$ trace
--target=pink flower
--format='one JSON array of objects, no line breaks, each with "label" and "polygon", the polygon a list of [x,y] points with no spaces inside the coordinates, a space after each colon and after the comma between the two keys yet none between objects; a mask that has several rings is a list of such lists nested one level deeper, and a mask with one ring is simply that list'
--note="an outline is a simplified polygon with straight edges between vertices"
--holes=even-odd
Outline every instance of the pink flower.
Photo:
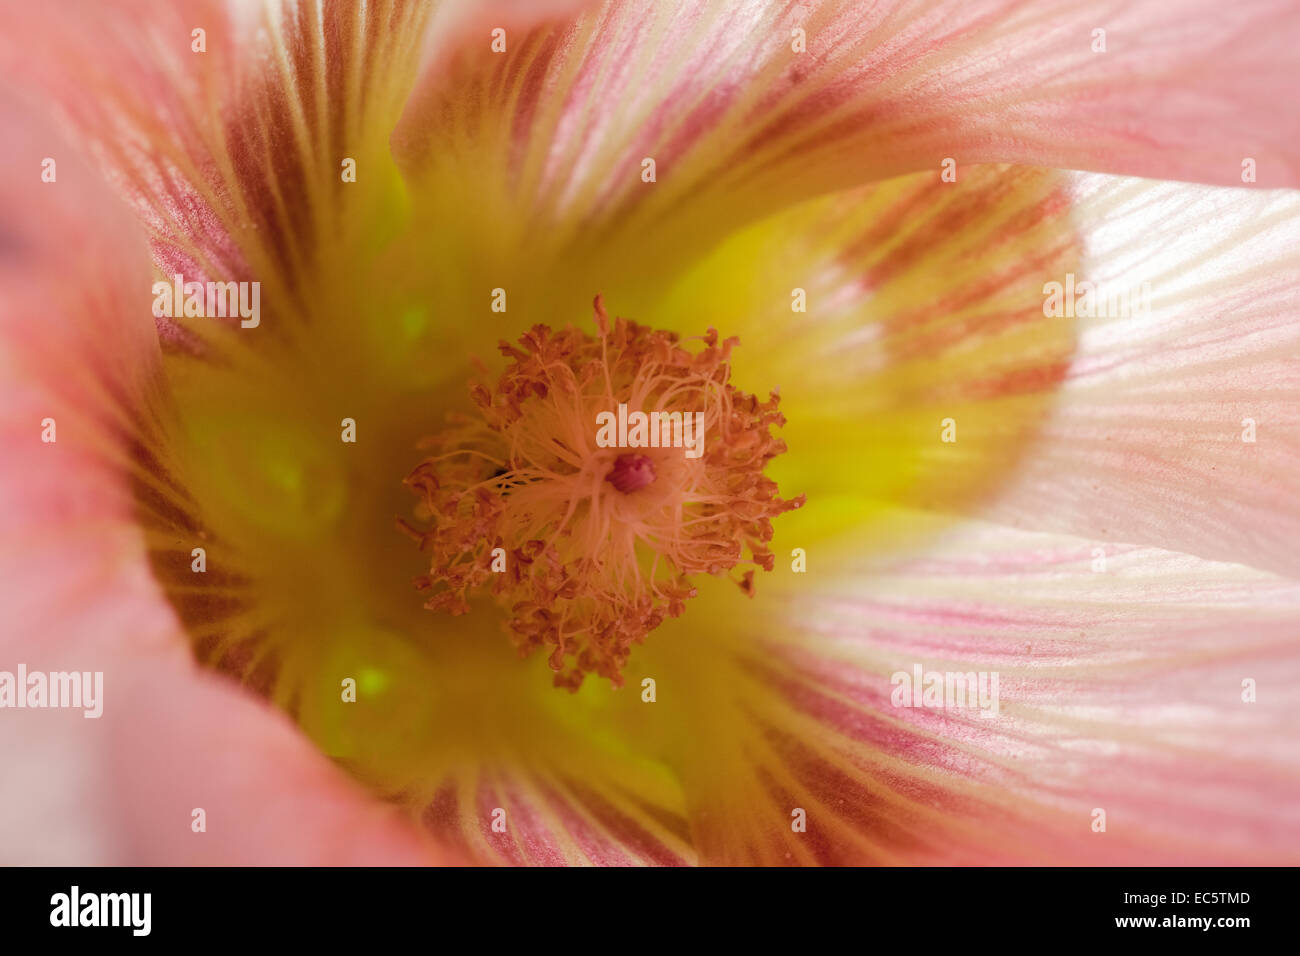
[{"label": "pink flower", "polygon": [[[0,582],[0,861],[7,863],[1295,863],[1300,834],[1297,768],[1300,424],[1300,114],[1285,108],[1300,20],[1294,4],[1153,0],[1100,11],[1076,2],[454,4],[71,0],[0,8],[0,211]],[[677,412],[684,388],[707,407],[703,456],[689,468],[662,448],[578,453],[594,395],[615,404],[648,381],[643,396]],[[23,673],[103,673],[102,714],[16,703]],[[591,320],[593,297],[640,326]]]}]

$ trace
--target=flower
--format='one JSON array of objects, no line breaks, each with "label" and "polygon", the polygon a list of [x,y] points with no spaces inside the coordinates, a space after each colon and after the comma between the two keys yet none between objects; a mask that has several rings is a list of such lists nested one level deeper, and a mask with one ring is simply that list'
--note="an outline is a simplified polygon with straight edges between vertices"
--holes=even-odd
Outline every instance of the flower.
[{"label": "flower", "polygon": [[[777,863],[900,862],[1294,862],[1296,835],[1297,416],[1298,118],[1273,108],[1289,77],[1300,12],[1272,2],[1246,4],[1229,32],[1203,0],[1152,0],[1100,15],[1080,4],[634,2],[471,5],[81,1],[0,9],[5,176],[0,185],[0,366],[4,367],[1,669],[104,673],[103,716],[29,708],[0,712],[0,841],[8,863],[256,862]],[[704,457],[596,445],[596,415],[626,403],[639,381],[658,410],[705,414]],[[985,675],[998,698],[983,710],[899,694],[898,674]],[[592,319],[597,295],[617,320]]]}]

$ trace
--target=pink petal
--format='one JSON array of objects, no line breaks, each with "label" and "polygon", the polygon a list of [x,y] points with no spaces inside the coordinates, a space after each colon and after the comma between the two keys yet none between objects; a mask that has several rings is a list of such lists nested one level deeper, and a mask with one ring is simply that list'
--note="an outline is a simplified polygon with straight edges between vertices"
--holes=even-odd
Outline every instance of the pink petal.
[{"label": "pink petal", "polygon": [[[164,410],[156,339],[149,312],[150,274],[144,236],[63,141],[3,107],[3,167],[14,172],[0,181],[0,364],[5,370],[0,430],[7,451],[0,465],[0,567],[6,623],[0,635],[0,668],[104,672],[103,716],[87,720],[79,710],[8,710],[0,724],[0,758],[5,760],[0,841],[7,863],[364,862],[420,863],[444,859],[328,762],[285,722],[231,685],[198,672],[171,610],[152,580],[135,518],[136,496],[165,488],[169,478],[146,453]],[[57,182],[41,183],[41,158],[57,157]],[[207,812],[208,832],[191,832],[191,811],[200,806]],[[42,443],[42,418],[56,420],[57,442]]]},{"label": "pink petal", "polygon": [[[686,818],[667,804],[651,781],[645,789],[633,783],[639,773],[635,768],[621,781],[613,782],[590,770],[601,762],[591,760],[587,767],[531,766],[495,767],[488,760],[483,768],[441,781],[420,817],[428,829],[444,842],[470,855],[476,862],[501,864],[629,866],[642,865],[683,865],[696,862]],[[501,830],[493,829],[494,813],[499,815]]]},{"label": "pink petal", "polygon": [[[486,216],[505,209],[535,237],[539,225],[559,223],[593,232],[652,230],[643,247],[671,255],[671,244],[652,242],[668,213],[715,237],[719,208],[754,217],[809,195],[915,170],[938,171],[947,157],[959,164],[1008,162],[1240,185],[1244,159],[1253,158],[1260,186],[1299,184],[1300,119],[1275,108],[1277,91],[1289,88],[1300,17],[1294,5],[1267,0],[1237,6],[1229,27],[1213,0],[1173,0],[1119,6],[1105,11],[1071,0],[1027,5],[996,0],[929,3],[765,3],[630,0],[599,5],[578,17],[511,37],[506,53],[492,52],[487,35],[467,38],[430,63],[394,139],[410,178],[432,190],[443,176],[458,179]],[[642,182],[642,161],[649,156],[658,164],[655,184]],[[1093,53],[1093,29],[1106,29],[1106,53]],[[807,33],[806,53],[791,49],[796,28]]]},{"label": "pink petal", "polygon": [[1078,319],[1079,350],[1061,387],[1056,408],[1034,440],[1015,481],[987,513],[1013,525],[1062,531],[1103,541],[1149,545],[1295,575],[1300,572],[1300,509],[1300,323],[1300,201],[1294,193],[1229,190],[1084,176],[1072,188],[1073,215],[1087,241],[1077,275],[1114,290],[1138,290],[1149,282],[1150,314]]},{"label": "pink petal", "polygon": [[[1295,575],[1300,568],[1300,514],[1293,505],[1300,493],[1300,202],[1292,192],[1219,188],[1017,168],[979,167],[941,191],[920,174],[802,204],[729,237],[678,280],[668,296],[645,309],[659,321],[685,330],[703,313],[742,338],[741,361],[782,387],[791,485],[811,495],[907,506],[1118,543],[1148,545]],[[1118,295],[1116,316],[1045,315],[1045,284],[1069,278]],[[807,291],[807,313],[791,312],[791,289]],[[954,421],[956,442],[941,442],[941,422]],[[786,522],[814,520],[815,506]]]},{"label": "pink petal", "polygon": [[[221,0],[132,0],[114,5],[72,0],[64,4],[12,7],[0,12],[0,64],[7,81],[41,111],[50,111],[106,173],[149,229],[155,263],[161,275],[184,274],[189,281],[256,279],[264,284],[269,335],[285,338],[302,322],[319,324],[356,303],[343,279],[363,269],[400,208],[400,189],[386,143],[410,84],[428,7],[415,1],[379,0],[370,3],[251,5]],[[197,350],[196,332],[164,322],[168,346]],[[192,50],[191,30],[206,29],[206,51]],[[343,162],[356,163],[355,183],[343,180]]]},{"label": "pink petal", "polygon": [[[845,549],[820,551],[823,583],[790,590],[789,635],[754,620],[755,632],[776,635],[755,647],[752,635],[736,649],[753,679],[754,734],[740,746],[755,768],[714,800],[767,800],[749,836],[757,858],[837,862],[1104,864],[1295,864],[1300,837],[1300,761],[1291,743],[1299,730],[1295,631],[1300,619],[1300,586],[1271,574],[1152,549],[1106,547],[1106,570],[1094,570],[1096,542],[971,524],[947,532],[924,558],[864,566]],[[922,671],[999,673],[998,716],[984,719],[977,708],[895,707],[893,675]],[[701,853],[714,860],[747,860],[737,838],[710,841],[706,833]],[[796,806],[809,815],[806,835],[775,824]],[[1244,679],[1257,682],[1257,702],[1243,701]],[[1104,833],[1091,828],[1097,808],[1107,813]]]}]

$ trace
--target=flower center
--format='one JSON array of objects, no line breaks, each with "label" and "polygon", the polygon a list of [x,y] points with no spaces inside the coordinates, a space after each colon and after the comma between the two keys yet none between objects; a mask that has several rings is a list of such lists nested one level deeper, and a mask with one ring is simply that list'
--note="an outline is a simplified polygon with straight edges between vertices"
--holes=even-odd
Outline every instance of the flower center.
[{"label": "flower center", "polygon": [[[597,297],[595,337],[570,326],[558,332],[537,325],[514,345],[500,344],[508,366],[494,384],[475,383],[469,388],[479,414],[450,416],[445,428],[421,443],[433,453],[409,473],[405,483],[419,496],[414,523],[398,522],[431,557],[430,571],[415,583],[431,593],[425,607],[457,615],[471,611],[471,595],[489,592],[508,613],[506,628],[523,655],[546,648],[556,685],[576,690],[589,672],[618,685],[632,647],[667,618],[679,616],[696,590],[688,579],[698,573],[721,575],[745,564],[772,570],[772,517],[802,505],[804,497],[784,501],[762,469],[786,448],[770,431],[784,423],[775,392],[764,402],[730,385],[730,355],[737,339],[720,340],[710,328],[698,353],[681,346],[677,335],[615,318],[612,326]],[[753,569],[734,580],[747,594],[753,591]]]},{"label": "flower center", "polygon": [[619,491],[626,494],[648,486],[655,480],[656,474],[653,462],[647,455],[633,454],[623,454],[616,459],[605,480],[609,482]]}]

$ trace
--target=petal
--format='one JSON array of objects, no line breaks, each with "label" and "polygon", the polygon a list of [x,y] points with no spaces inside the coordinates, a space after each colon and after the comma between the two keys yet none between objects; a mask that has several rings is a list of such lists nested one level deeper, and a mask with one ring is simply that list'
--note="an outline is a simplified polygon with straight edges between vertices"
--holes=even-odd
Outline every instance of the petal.
[{"label": "petal", "polygon": [[[151,576],[136,508],[184,501],[167,470],[149,453],[169,410],[161,381],[158,343],[148,311],[150,277],[145,239],[124,210],[55,134],[28,121],[0,104],[4,168],[16,171],[0,183],[0,367],[5,370],[0,432],[8,450],[0,465],[0,581],[4,581],[5,626],[0,635],[0,660],[5,670],[104,672],[102,717],[87,720],[79,710],[8,709],[0,727],[0,756],[8,769],[0,785],[0,840],[6,863],[47,864],[322,862],[428,862],[441,857],[332,766],[283,720],[228,683],[199,673],[174,616]],[[41,158],[59,156],[56,182],[41,182]],[[208,832],[191,831],[191,811],[200,806],[207,812]],[[54,420],[54,442],[42,442],[46,418]]]},{"label": "petal", "polygon": [[[560,3],[435,3],[431,0],[371,0],[365,3],[216,0],[129,0],[111,7],[91,0],[0,9],[0,73],[39,110],[49,110],[107,173],[148,227],[158,276],[183,275],[187,281],[259,281],[261,323],[255,335],[231,338],[228,324],[160,321],[166,353],[244,361],[239,352],[253,339],[263,359],[288,365],[306,349],[321,355],[325,374],[337,382],[371,370],[377,379],[422,387],[462,369],[448,343],[455,329],[439,327],[438,299],[407,297],[404,259],[390,260],[387,247],[406,225],[408,200],[387,142],[415,77],[419,54],[445,33],[426,30],[431,18],[453,33],[490,20],[517,30],[572,6]],[[195,51],[197,29],[206,30],[204,51]],[[420,275],[430,271],[426,260],[411,267]],[[264,366],[254,359],[254,375],[265,376]]]},{"label": "petal", "polygon": [[420,811],[420,819],[443,841],[460,848],[478,862],[503,864],[628,866],[637,865],[683,865],[696,862],[684,816],[661,801],[656,786],[646,791],[627,778],[615,786],[600,774],[573,776],[550,767],[483,768],[444,780]]},{"label": "petal", "polygon": [[[428,5],[414,0],[379,0],[363,4],[274,3],[253,5],[215,0],[134,0],[114,6],[75,0],[66,4],[5,9],[0,66],[32,103],[56,115],[108,174],[147,226],[159,276],[184,275],[187,281],[259,281],[262,285],[258,346],[302,347],[301,337],[336,329],[357,349],[355,315],[373,309],[373,262],[401,220],[404,198],[386,143],[413,77]],[[194,351],[232,348],[224,323],[163,323],[170,350]],[[380,312],[360,329],[375,336],[361,345],[384,354],[401,317]],[[207,30],[202,52],[190,31]],[[322,351],[343,346],[322,341]]]},{"label": "petal", "polygon": [[[665,763],[664,719],[633,690],[614,691],[607,682],[587,681],[576,695],[555,691],[544,655],[521,659],[512,653],[498,618],[489,611],[433,618],[391,588],[389,617],[410,608],[395,641],[411,649],[403,659],[375,639],[343,650],[386,676],[383,694],[360,693],[345,722],[312,703],[321,686],[337,688],[337,673],[358,673],[356,665],[306,660],[287,676],[301,688],[297,721],[326,752],[336,755],[357,778],[420,821],[437,841],[480,863],[643,865],[695,862],[681,787]],[[328,622],[312,630],[322,644],[334,642]],[[290,664],[307,653],[290,645],[284,659]],[[312,667],[318,667],[333,683],[313,680]]]},{"label": "petal", "polygon": [[987,166],[974,169],[959,183],[941,186],[922,173],[800,204],[730,235],[644,309],[658,321],[684,331],[707,321],[741,338],[735,367],[742,387],[760,391],[779,386],[786,423],[781,432],[792,452],[773,462],[772,473],[789,493],[808,493],[810,505],[778,522],[779,540],[806,547],[851,521],[872,521],[884,536],[875,547],[892,547],[900,525],[887,519],[900,504],[963,515],[997,493],[1033,449],[1033,436],[1051,412],[1075,346],[1075,321],[1043,316],[1043,278],[1078,268],[1082,242],[1062,174],[1044,170]]},{"label": "petal", "polygon": [[[780,385],[791,453],[773,464],[784,488],[809,493],[812,506],[783,519],[779,531],[802,545],[854,518],[882,517],[881,534],[916,536],[887,516],[896,504],[1128,544],[1143,544],[1295,575],[1300,446],[1297,442],[1300,352],[1300,201],[1292,194],[981,166],[942,190],[920,175],[804,203],[730,236],[642,309],[662,323],[685,330],[699,327],[701,314],[742,339],[736,367],[750,389]],[[1095,284],[1098,316],[1071,307],[1050,317],[1048,285]],[[807,313],[791,311],[794,290],[805,293]],[[952,421],[951,444],[943,440],[944,421]]]},{"label": "petal", "polygon": [[[1300,665],[1294,634],[1300,612],[1300,587],[1268,573],[1148,548],[1117,548],[1079,539],[970,523],[944,529],[923,556],[864,566],[850,548],[817,551],[816,576],[783,579],[787,609],[780,625],[766,612],[731,609],[733,672],[681,645],[728,693],[725,698],[683,695],[702,759],[683,759],[681,773],[687,792],[708,793],[707,806],[745,806],[745,813],[704,817],[704,802],[693,808],[692,827],[707,862],[955,863],[974,864],[1295,864],[1299,828],[1300,764],[1294,751]],[[983,718],[976,707],[896,707],[894,674],[924,671],[999,675],[997,716]],[[806,811],[807,832],[791,830],[794,810]],[[1258,702],[1245,702],[1243,680],[1257,684]],[[1105,832],[1092,829],[1097,808],[1106,812]],[[899,520],[927,520],[917,512]]]},{"label": "petal", "polygon": [[[1236,9],[1230,30],[1210,0],[1139,3],[1104,12],[1074,0],[1032,5],[986,2],[855,4],[626,1],[603,4],[575,17],[512,36],[505,52],[494,52],[486,33],[427,65],[393,142],[420,201],[474,240],[474,254],[499,258],[502,247],[567,248],[571,254],[616,262],[611,243],[624,255],[677,261],[715,242],[721,230],[819,193],[916,170],[938,171],[947,157],[959,164],[1003,162],[1240,184],[1246,157],[1254,160],[1260,185],[1300,184],[1300,121],[1273,109],[1277,90],[1288,88],[1300,11],[1276,0],[1255,0]],[[1093,29],[1107,29],[1107,52],[1093,53]],[[796,29],[807,32],[807,52],[793,50]],[[655,182],[643,179],[645,159],[656,161]]]},{"label": "petal", "polygon": [[1300,197],[1291,192],[1230,190],[1081,175],[1069,191],[1086,249],[1076,275],[1112,293],[1149,291],[1149,310],[1107,308],[1111,315],[1078,319],[1079,349],[1061,387],[1056,408],[1035,439],[1014,482],[986,513],[1014,525],[1066,532],[1103,541],[1149,545],[1297,576],[1300,558],[1294,543],[1300,533],[1300,438]]}]

